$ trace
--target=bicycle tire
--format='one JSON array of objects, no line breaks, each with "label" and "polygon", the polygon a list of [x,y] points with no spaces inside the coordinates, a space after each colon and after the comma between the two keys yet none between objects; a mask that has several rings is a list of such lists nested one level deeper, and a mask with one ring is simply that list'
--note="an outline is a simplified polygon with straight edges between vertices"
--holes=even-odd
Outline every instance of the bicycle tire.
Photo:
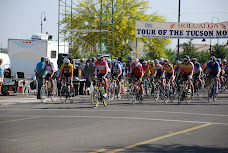
[{"label": "bicycle tire", "polygon": [[99,103],[99,97],[97,89],[94,89],[91,93],[91,104],[93,108],[97,108]]},{"label": "bicycle tire", "polygon": [[72,103],[74,102],[74,98],[73,98],[75,94],[75,88],[73,86],[72,91],[72,96],[69,96],[69,100],[71,104]]},{"label": "bicycle tire", "polygon": [[41,102],[45,103],[47,101],[48,97],[48,91],[45,85],[43,85],[40,90],[40,92]]},{"label": "bicycle tire", "polygon": [[62,86],[60,92],[60,101],[63,103],[65,103],[67,99],[68,95],[67,94],[67,90],[69,92],[66,86]]},{"label": "bicycle tire", "polygon": [[54,86],[54,90],[52,92],[51,98],[52,102],[55,102],[58,98],[58,90],[56,86]]}]

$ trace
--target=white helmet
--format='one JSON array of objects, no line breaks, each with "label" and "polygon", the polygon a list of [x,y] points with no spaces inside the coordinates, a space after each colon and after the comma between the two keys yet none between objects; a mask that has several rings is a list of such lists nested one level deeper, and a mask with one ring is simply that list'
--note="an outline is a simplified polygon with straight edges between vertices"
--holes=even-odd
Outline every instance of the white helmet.
[{"label": "white helmet", "polygon": [[50,61],[50,58],[48,57],[44,57],[44,62]]},{"label": "white helmet", "polygon": [[139,59],[137,58],[133,59],[137,62],[139,62]]},{"label": "white helmet", "polygon": [[111,59],[107,59],[107,63],[111,63]]},{"label": "white helmet", "polygon": [[115,60],[114,58],[112,61],[112,64],[116,64],[117,62],[116,58]]},{"label": "white helmet", "polygon": [[228,61],[225,59],[223,59],[223,63],[226,63]]},{"label": "white helmet", "polygon": [[67,64],[71,63],[69,62],[71,61],[67,58],[64,58],[63,62]]},{"label": "white helmet", "polygon": [[159,62],[163,62],[165,60],[161,57],[159,60]]},{"label": "white helmet", "polygon": [[154,61],[155,65],[157,63],[159,63],[159,61],[160,60],[156,59]]}]

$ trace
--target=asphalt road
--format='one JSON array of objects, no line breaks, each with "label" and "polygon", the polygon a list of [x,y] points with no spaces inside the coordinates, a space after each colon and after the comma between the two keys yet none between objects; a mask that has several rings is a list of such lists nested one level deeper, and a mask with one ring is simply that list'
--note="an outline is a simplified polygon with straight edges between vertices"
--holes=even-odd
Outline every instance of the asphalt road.
[{"label": "asphalt road", "polygon": [[223,153],[228,152],[228,93],[224,93],[219,95],[217,102],[208,103],[205,94],[202,98],[195,97],[188,106],[185,104],[177,105],[177,102],[165,104],[162,100],[155,101],[146,97],[142,104],[137,103],[133,106],[124,96],[120,101],[116,100],[112,101],[110,105],[106,107],[101,105],[96,109],[91,108],[89,97],[76,98],[73,104],[68,103],[64,104],[57,103],[31,103],[12,105],[0,105],[0,153],[50,153],[99,152],[107,152],[111,153],[118,152],[148,152],[163,153],[167,152],[176,153],[192,153],[198,152]]}]

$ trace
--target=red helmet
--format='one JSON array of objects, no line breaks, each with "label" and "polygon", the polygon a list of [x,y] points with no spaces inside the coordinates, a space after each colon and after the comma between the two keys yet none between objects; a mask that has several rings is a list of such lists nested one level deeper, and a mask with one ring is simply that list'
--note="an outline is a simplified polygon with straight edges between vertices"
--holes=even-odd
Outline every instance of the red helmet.
[{"label": "red helmet", "polygon": [[165,64],[169,64],[169,60],[167,59],[165,59],[164,62]]}]

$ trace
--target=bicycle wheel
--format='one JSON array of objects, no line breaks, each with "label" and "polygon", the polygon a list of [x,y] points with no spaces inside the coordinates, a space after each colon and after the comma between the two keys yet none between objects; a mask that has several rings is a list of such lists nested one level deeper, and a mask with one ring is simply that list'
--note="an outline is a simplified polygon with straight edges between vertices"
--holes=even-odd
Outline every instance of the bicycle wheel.
[{"label": "bicycle wheel", "polygon": [[72,91],[70,96],[69,94],[69,99],[70,103],[73,103],[74,98],[73,100],[73,98],[75,94],[75,90],[73,86]]},{"label": "bicycle wheel", "polygon": [[208,91],[208,102],[210,103],[212,98],[213,92],[212,84],[211,86],[210,84]]},{"label": "bicycle wheel", "polygon": [[158,101],[157,100],[159,99],[160,93],[160,89],[156,87],[155,86],[154,93],[154,100]]},{"label": "bicycle wheel", "polygon": [[99,94],[98,89],[95,88],[91,93],[91,103],[93,108],[97,108],[99,103]]},{"label": "bicycle wheel", "polygon": [[127,91],[127,97],[129,101],[131,101],[133,97],[132,85],[130,86],[128,86]]},{"label": "bicycle wheel", "polygon": [[55,102],[57,100],[58,96],[58,90],[56,86],[54,86],[54,88],[52,92],[51,98],[52,102]]},{"label": "bicycle wheel", "polygon": [[42,101],[43,103],[47,101],[48,97],[48,91],[45,85],[43,85],[40,90],[41,103]]},{"label": "bicycle wheel", "polygon": [[183,100],[181,99],[183,98],[182,95],[182,90],[183,89],[179,88],[178,95],[178,105],[180,105]]},{"label": "bicycle wheel", "polygon": [[110,100],[113,100],[115,96],[115,88],[114,84],[111,84],[109,88],[110,94]]},{"label": "bicycle wheel", "polygon": [[132,95],[131,93],[132,99],[131,100],[133,105],[134,103],[135,105],[137,96],[136,86],[134,85],[131,90],[133,91],[131,91]]},{"label": "bicycle wheel", "polygon": [[169,98],[169,87],[170,86],[166,85],[163,91],[164,104],[165,102],[167,105]]},{"label": "bicycle wheel", "polygon": [[60,92],[60,99],[62,103],[65,103],[67,99],[68,95],[68,90],[66,86],[62,86]]}]

